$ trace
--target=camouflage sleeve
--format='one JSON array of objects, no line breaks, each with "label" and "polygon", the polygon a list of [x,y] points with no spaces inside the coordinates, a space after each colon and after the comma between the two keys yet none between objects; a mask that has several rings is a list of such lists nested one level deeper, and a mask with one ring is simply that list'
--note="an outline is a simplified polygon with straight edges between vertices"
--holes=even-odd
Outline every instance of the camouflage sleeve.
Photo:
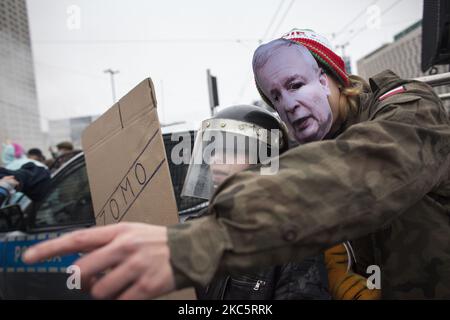
[{"label": "camouflage sleeve", "polygon": [[194,283],[205,285],[219,269],[236,270],[299,261],[343,241],[359,237],[374,231],[391,221],[420,199],[449,174],[450,126],[448,116],[438,99],[428,93],[420,96],[408,94],[406,99],[390,98],[372,114],[369,120],[351,126],[336,139],[312,143],[292,149],[281,157],[279,172],[275,175],[260,175],[258,169],[245,171],[231,177],[219,188],[210,207],[214,215],[188,224],[170,227],[168,233],[172,264],[178,288]]}]

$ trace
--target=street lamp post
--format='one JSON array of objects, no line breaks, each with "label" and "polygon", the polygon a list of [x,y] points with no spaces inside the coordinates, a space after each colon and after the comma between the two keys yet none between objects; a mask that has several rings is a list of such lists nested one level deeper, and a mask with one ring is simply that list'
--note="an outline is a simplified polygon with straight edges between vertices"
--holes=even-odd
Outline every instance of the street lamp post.
[{"label": "street lamp post", "polygon": [[110,75],[111,83],[112,93],[113,103],[117,102],[116,101],[115,87],[114,76],[115,74],[119,73],[119,70],[116,70],[108,69],[103,71],[105,72],[103,73],[109,73]]}]

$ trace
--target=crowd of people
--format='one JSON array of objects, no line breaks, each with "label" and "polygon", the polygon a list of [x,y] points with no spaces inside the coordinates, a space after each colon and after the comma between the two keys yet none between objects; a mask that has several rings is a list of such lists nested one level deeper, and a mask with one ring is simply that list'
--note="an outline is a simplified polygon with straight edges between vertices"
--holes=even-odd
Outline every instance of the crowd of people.
[{"label": "crowd of people", "polygon": [[51,173],[55,171],[76,154],[81,150],[75,150],[72,143],[68,141],[64,141],[56,145],[57,152],[50,147],[49,150],[51,156],[47,159],[40,148],[30,148],[27,152],[18,142],[8,142],[2,144],[0,171],[0,206],[6,204],[8,199],[14,202],[13,196],[17,190],[23,193],[33,200],[38,200],[45,194],[50,178]]}]

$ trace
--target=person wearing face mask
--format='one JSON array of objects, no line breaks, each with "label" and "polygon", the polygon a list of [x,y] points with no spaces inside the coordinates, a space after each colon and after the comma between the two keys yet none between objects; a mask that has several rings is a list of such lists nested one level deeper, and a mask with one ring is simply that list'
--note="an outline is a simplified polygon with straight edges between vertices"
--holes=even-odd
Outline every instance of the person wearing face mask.
[{"label": "person wearing face mask", "polygon": [[[292,136],[302,144],[280,155],[277,175],[261,175],[258,168],[250,168],[229,177],[219,186],[210,202],[209,215],[187,223],[165,227],[137,224],[121,224],[78,231],[59,239],[48,241],[30,249],[24,254],[24,260],[29,263],[63,253],[89,251],[78,261],[85,283],[92,283],[91,293],[98,298],[150,298],[194,284],[206,286],[218,271],[244,270],[302,260],[346,240],[352,240],[357,258],[356,268],[363,274],[370,272],[383,299],[417,299],[450,298],[450,223],[450,119],[439,98],[428,85],[417,81],[402,79],[388,70],[373,76],[367,86],[357,79],[346,74],[343,61],[320,35],[308,30],[293,30],[281,38],[258,47],[253,57],[253,69],[257,86],[263,97],[280,115],[287,124]],[[96,282],[96,275],[105,270],[112,270]],[[135,247],[130,248],[129,238],[134,238]],[[127,270],[138,270],[132,276]]]},{"label": "person wearing face mask", "polygon": [[[281,154],[287,150],[289,144],[287,131],[284,124],[271,113],[259,107],[248,105],[238,105],[226,108],[215,115],[210,119],[203,121],[194,145],[194,150],[184,184],[182,196],[209,200],[220,185],[229,177],[237,173],[254,166],[260,166],[264,159]],[[328,280],[323,253],[314,256],[305,258],[302,262],[259,268],[246,272],[234,272],[230,274],[217,274],[207,286],[197,288],[197,299],[202,300],[301,300],[305,299],[324,300],[330,299],[328,288]],[[195,216],[197,218],[209,215],[207,207]],[[275,136],[275,145],[270,142],[271,135]],[[190,217],[185,221],[189,221],[195,217]]]}]

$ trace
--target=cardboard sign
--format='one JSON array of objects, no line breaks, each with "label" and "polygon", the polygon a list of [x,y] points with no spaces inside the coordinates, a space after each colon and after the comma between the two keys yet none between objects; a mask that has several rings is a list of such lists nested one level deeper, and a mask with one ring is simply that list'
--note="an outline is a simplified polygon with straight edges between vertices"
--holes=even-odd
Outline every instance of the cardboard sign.
[{"label": "cardboard sign", "polygon": [[150,79],[146,79],[137,86],[115,104],[83,132],[82,143],[85,154],[88,175],[97,225],[103,225],[125,221],[136,221],[161,225],[173,224],[178,222],[177,208],[174,196],[161,132],[156,109],[156,101],[152,83]]},{"label": "cardboard sign", "polygon": [[[82,136],[82,143],[85,155],[88,177],[97,225],[106,225],[123,221],[140,222],[158,225],[168,225],[178,223],[178,213],[162,136],[156,108],[156,100],[152,81],[148,77],[115,104],[85,130]],[[168,299],[191,299],[195,297],[192,288],[169,295]]]}]

